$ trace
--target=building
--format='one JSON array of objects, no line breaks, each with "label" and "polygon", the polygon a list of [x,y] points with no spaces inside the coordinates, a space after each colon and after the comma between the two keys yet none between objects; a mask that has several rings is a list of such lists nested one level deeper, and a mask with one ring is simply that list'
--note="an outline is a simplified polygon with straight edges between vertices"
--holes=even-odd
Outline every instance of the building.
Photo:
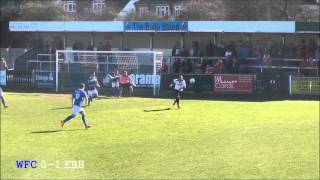
[{"label": "building", "polygon": [[81,13],[85,8],[92,9],[93,12],[100,12],[104,10],[108,10],[108,8],[110,8],[115,9],[119,11],[130,1],[128,0],[63,0],[62,3],[65,12],[72,13]]},{"label": "building", "polygon": [[184,2],[185,4],[186,0],[178,0],[174,1],[170,0],[141,0],[135,3],[136,11],[137,15],[141,17],[145,16],[146,15],[153,15],[160,18],[174,18],[180,15],[182,11],[183,11],[185,7]]}]

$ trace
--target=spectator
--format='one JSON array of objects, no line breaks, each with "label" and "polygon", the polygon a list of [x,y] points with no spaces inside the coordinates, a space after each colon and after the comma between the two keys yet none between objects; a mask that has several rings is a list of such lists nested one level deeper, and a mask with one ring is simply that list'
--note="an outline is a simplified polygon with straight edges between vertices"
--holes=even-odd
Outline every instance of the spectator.
[{"label": "spectator", "polygon": [[226,63],[225,62],[226,66],[226,72],[228,73],[232,70],[233,58],[233,54],[230,48],[229,47],[225,53]]},{"label": "spectator", "polygon": [[261,66],[263,63],[262,56],[263,55],[259,54],[256,59],[255,64],[257,66]]},{"label": "spectator", "polygon": [[315,51],[315,52],[314,56],[315,60],[319,62],[320,60],[320,44]]},{"label": "spectator", "polygon": [[103,51],[104,50],[104,46],[102,42],[100,42],[97,49],[99,51]]},{"label": "spectator", "polygon": [[162,64],[161,71],[161,73],[168,73],[168,67],[165,60],[164,60]]},{"label": "spectator", "polygon": [[269,51],[266,51],[262,58],[262,62],[264,66],[271,66],[272,64],[271,55],[267,52]]},{"label": "spectator", "polygon": [[92,42],[88,42],[86,49],[86,50],[91,51],[95,50],[94,49],[91,43]]},{"label": "spectator", "polygon": [[181,62],[180,58],[176,58],[173,64],[173,72],[175,73],[179,73],[180,72]]},{"label": "spectator", "polygon": [[190,51],[189,55],[193,57],[200,57],[201,52],[200,51],[199,42],[193,41],[192,44],[192,49]]},{"label": "spectator", "polygon": [[182,64],[182,71],[184,74],[191,73],[193,70],[192,64],[190,59],[186,60],[184,60]]},{"label": "spectator", "polygon": [[306,59],[307,58],[306,53],[306,46],[304,38],[303,40],[301,40],[299,45],[298,46],[298,58],[302,59]]},{"label": "spectator", "polygon": [[216,69],[217,69],[216,73],[221,74],[223,74],[223,70],[224,66],[222,58],[221,60],[220,58],[216,64]]},{"label": "spectator", "polygon": [[219,41],[219,43],[217,45],[217,49],[218,55],[219,57],[223,57],[225,52],[225,47],[223,41]]},{"label": "spectator", "polygon": [[239,52],[238,55],[240,60],[245,59],[249,56],[249,49],[247,45],[248,44],[242,43],[241,44],[239,48]]},{"label": "spectator", "polygon": [[111,46],[111,41],[109,40],[107,40],[104,50],[107,51],[111,51],[112,47]]},{"label": "spectator", "polygon": [[297,49],[294,44],[295,43],[290,42],[292,43],[289,43],[289,44],[286,51],[286,56],[289,58],[296,58],[297,55],[296,51],[297,53]]},{"label": "spectator", "polygon": [[316,42],[315,44],[314,40],[310,39],[309,42],[308,46],[307,44],[306,47],[306,56],[307,58],[314,57],[314,53],[315,53],[317,47],[316,46]]},{"label": "spectator", "polygon": [[215,55],[215,48],[216,50],[214,43],[213,45],[213,41],[211,40],[209,40],[209,42],[206,47],[206,56],[209,57],[214,57]]},{"label": "spectator", "polygon": [[172,56],[181,56],[181,49],[180,44],[178,41],[173,48],[172,51]]},{"label": "spectator", "polygon": [[48,42],[49,41],[45,41],[44,48],[44,53],[47,54],[50,52],[50,46]]},{"label": "spectator", "polygon": [[204,74],[209,75],[214,74],[214,67],[212,67],[212,66],[208,64],[206,67],[205,72]]}]

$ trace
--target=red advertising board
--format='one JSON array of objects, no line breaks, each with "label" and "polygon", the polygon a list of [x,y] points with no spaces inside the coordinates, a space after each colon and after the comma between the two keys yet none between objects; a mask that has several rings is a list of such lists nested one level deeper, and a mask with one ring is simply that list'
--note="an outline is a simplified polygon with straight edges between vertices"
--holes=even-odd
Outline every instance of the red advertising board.
[{"label": "red advertising board", "polygon": [[218,75],[214,75],[214,91],[217,92],[232,92],[249,93],[253,92],[253,76],[251,75],[234,75],[224,74],[220,74]]}]

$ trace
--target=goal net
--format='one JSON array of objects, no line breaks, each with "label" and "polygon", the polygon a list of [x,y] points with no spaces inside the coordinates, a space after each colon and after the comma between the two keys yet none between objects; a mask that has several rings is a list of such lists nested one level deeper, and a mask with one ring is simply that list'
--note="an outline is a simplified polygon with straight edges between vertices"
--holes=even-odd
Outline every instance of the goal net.
[{"label": "goal net", "polygon": [[56,53],[55,69],[56,81],[56,91],[77,87],[80,82],[87,82],[88,79],[91,73],[95,72],[100,83],[107,87],[111,86],[110,80],[108,80],[108,74],[112,74],[116,69],[121,73],[126,70],[137,88],[153,88],[153,95],[157,95],[159,93],[160,81],[160,71],[162,64],[163,56],[162,52],[154,51],[86,51],[64,50],[57,50]]}]

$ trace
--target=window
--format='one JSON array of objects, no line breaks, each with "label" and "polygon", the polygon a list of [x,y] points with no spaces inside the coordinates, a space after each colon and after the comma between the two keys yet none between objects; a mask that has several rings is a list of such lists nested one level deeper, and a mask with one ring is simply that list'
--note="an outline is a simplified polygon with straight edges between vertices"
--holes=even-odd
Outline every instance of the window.
[{"label": "window", "polygon": [[175,17],[179,16],[184,9],[184,7],[180,5],[178,5],[174,7],[174,13]]},{"label": "window", "polygon": [[162,17],[169,16],[170,15],[169,6],[156,6],[156,14],[158,17]]},{"label": "window", "polygon": [[76,2],[74,1],[64,1],[64,11],[69,12],[76,12]]},{"label": "window", "polygon": [[140,7],[139,10],[139,16],[143,16],[147,14],[149,10],[148,7]]},{"label": "window", "polygon": [[93,0],[93,10],[100,10],[105,8],[105,0]]}]

